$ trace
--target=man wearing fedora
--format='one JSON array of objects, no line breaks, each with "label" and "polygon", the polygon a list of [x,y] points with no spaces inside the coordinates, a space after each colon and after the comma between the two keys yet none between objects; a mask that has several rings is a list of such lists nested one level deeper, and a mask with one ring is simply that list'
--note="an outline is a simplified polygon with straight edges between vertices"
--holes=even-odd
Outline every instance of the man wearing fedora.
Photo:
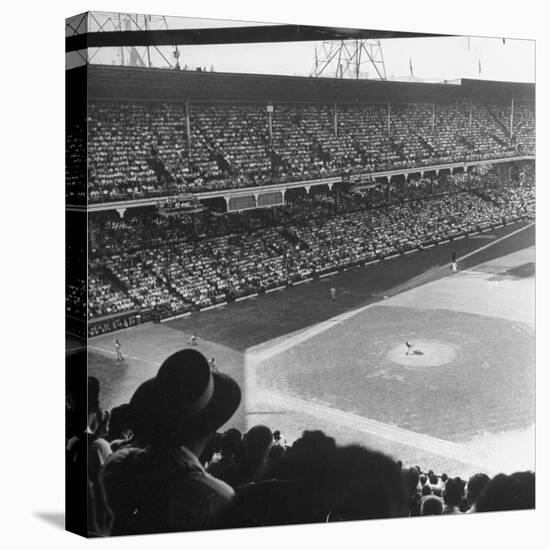
[{"label": "man wearing fedora", "polygon": [[114,453],[106,463],[101,475],[102,486],[112,517],[110,535],[154,533],[205,529],[212,527],[217,516],[227,506],[234,496],[234,491],[229,485],[207,473],[199,460],[215,432],[231,418],[240,404],[241,394],[238,384],[228,376],[212,370],[206,358],[195,349],[186,349],[175,353],[165,360],[154,377],[144,382],[135,392],[130,402],[134,443]]}]

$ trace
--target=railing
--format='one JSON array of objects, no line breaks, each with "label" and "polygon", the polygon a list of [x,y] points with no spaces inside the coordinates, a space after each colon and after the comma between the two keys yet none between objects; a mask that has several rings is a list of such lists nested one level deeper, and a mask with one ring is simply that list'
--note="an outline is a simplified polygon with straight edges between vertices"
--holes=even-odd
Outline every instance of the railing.
[{"label": "railing", "polygon": [[95,318],[89,319],[87,325],[87,335],[91,337],[106,333],[131,327],[147,322],[152,321],[154,317],[154,312],[150,309],[134,309],[134,310],[112,314]]},{"label": "railing", "polygon": [[[522,155],[518,156],[489,157],[485,158],[465,158],[456,162],[443,162],[435,165],[423,164],[417,164],[410,166],[372,172],[363,171],[360,173],[368,175],[373,179],[418,173],[422,173],[447,169],[452,170],[459,168],[466,169],[470,167],[485,164],[494,164],[527,160],[535,160],[535,155]],[[277,182],[267,185],[237,188],[223,189],[194,193],[198,200],[204,200],[216,198],[228,198],[246,195],[257,195],[265,192],[282,191],[297,188],[304,188],[325,185],[331,186],[336,183],[341,183],[343,179],[343,174],[336,176],[305,180],[298,180],[291,182]],[[178,194],[168,194],[164,191],[159,190],[142,197],[125,195],[116,201],[89,203],[87,208],[88,212],[133,208],[156,205],[159,198],[168,199],[176,199]],[[82,209],[81,205],[72,208]],[[71,209],[71,204],[66,206]],[[355,175],[360,172],[354,171]]]}]

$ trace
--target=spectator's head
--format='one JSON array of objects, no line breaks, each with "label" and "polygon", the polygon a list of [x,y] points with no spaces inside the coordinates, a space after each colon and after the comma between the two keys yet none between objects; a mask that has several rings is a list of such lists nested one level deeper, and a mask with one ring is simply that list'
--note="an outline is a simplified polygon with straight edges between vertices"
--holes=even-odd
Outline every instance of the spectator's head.
[{"label": "spectator's head", "polygon": [[422,486],[425,486],[427,482],[428,479],[426,475],[420,475],[419,480]]},{"label": "spectator's head", "polygon": [[443,511],[444,505],[442,498],[433,495],[429,495],[422,498],[420,508],[420,516],[431,516],[442,515]]},{"label": "spectator's head", "polygon": [[447,480],[443,494],[444,501],[447,506],[453,506],[457,507],[461,504],[464,494],[464,482],[458,477]]},{"label": "spectator's head", "polygon": [[129,403],[130,407],[129,413],[130,415],[130,427],[136,439],[140,440],[147,443],[155,438],[155,417],[154,402],[155,398],[154,393],[154,377],[141,384],[134,393]]},{"label": "spectator's head", "polygon": [[469,504],[471,507],[476,502],[480,494],[484,488],[490,480],[489,476],[483,473],[477,473],[469,478],[466,488],[466,497]]},{"label": "spectator's head", "polygon": [[403,475],[406,488],[407,487],[409,496],[413,496],[417,492],[417,488],[419,480],[419,472],[414,468],[413,468],[403,470]]},{"label": "spectator's head", "polygon": [[432,494],[432,490],[430,486],[428,485],[424,485],[422,488],[421,492],[422,496],[427,496]]},{"label": "spectator's head", "polygon": [[311,431],[305,430],[302,435],[302,437],[295,441],[292,446],[292,451],[316,453],[328,453],[336,449],[335,439],[326,435],[322,431],[318,430]]},{"label": "spectator's head", "polygon": [[174,353],[163,362],[155,377],[144,382],[135,392],[130,403],[132,418],[132,427],[137,437],[150,444],[175,445],[185,445],[200,456],[210,439],[219,427],[229,420],[240,404],[241,394],[238,384],[229,376],[212,371],[206,358],[195,349],[186,349]]},{"label": "spectator's head", "polygon": [[213,445],[214,453],[221,453],[222,449],[221,448],[221,441],[222,443],[223,434],[216,432],[213,439]]},{"label": "spectator's head", "polygon": [[221,439],[221,451],[224,456],[231,456],[234,454],[235,450],[242,440],[242,434],[239,430],[235,428],[231,428],[222,434]]},{"label": "spectator's head", "polygon": [[129,404],[122,404],[122,405],[115,407],[111,410],[109,424],[109,435],[112,437],[116,437],[125,438],[129,436],[131,432],[130,423],[130,408]]},{"label": "spectator's head", "polygon": [[266,459],[273,443],[273,435],[270,429],[263,425],[258,425],[251,428],[247,433],[245,437],[247,453],[248,459],[252,462],[264,462]]},{"label": "spectator's head", "polygon": [[429,481],[430,485],[437,485],[438,483],[438,476],[435,474],[431,472],[428,477],[429,477]]},{"label": "spectator's head", "polygon": [[407,513],[408,493],[401,470],[393,460],[385,455],[357,445],[339,447],[333,455],[334,461],[327,473],[328,484],[325,499],[330,510],[330,517],[341,520],[377,519],[403,516]]},{"label": "spectator's head", "polygon": [[270,450],[269,452],[268,459],[269,463],[272,464],[276,463],[278,460],[282,459],[285,453],[285,449],[286,448],[281,445],[273,445]]},{"label": "spectator's head", "polygon": [[531,472],[519,472],[509,475],[499,474],[489,481],[481,492],[476,503],[476,511],[482,512],[512,510],[531,509],[535,507],[535,474]]}]

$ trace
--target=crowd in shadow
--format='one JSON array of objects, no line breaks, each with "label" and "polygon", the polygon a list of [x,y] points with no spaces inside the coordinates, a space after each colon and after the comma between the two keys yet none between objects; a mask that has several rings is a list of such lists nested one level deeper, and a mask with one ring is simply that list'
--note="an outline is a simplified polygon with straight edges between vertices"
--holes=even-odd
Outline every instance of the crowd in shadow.
[{"label": "crowd in shadow", "polygon": [[[361,445],[341,445],[321,431],[305,431],[300,438],[290,444],[280,432],[263,425],[256,425],[244,433],[234,427],[221,432],[241,404],[241,389],[232,378],[213,368],[197,349],[183,349],[164,360],[156,375],[138,386],[129,403],[120,405],[109,412],[100,408],[100,384],[94,376],[87,379],[87,399],[75,399],[69,386],[67,396],[67,507],[80,507],[83,515],[87,504],[87,528],[89,536],[123,535],[243,527],[281,525],[528,509],[535,507],[535,472],[526,472],[489,476],[481,471],[467,480],[427,471],[419,466],[404,467],[401,461]],[[68,369],[82,367],[85,351],[68,357]]]}]

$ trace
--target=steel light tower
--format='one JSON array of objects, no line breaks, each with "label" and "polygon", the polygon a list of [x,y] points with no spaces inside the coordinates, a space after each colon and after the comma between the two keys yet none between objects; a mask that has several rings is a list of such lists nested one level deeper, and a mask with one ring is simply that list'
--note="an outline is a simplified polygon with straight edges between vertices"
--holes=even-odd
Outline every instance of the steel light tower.
[{"label": "steel light tower", "polygon": [[[162,30],[168,30],[168,23],[165,16],[156,16],[126,13],[94,12],[88,12],[67,21],[66,28],[66,35],[70,36],[87,32],[112,32]],[[91,63],[94,59],[102,63],[126,66],[149,67],[164,67],[180,69],[179,58],[181,54],[179,47],[175,44],[172,48],[165,46],[144,46],[140,47],[128,46],[121,46],[114,48],[90,48],[83,59],[84,63]]]},{"label": "steel light tower", "polygon": [[350,78],[354,79],[367,78],[386,80],[386,71],[380,39],[354,39],[356,40],[323,41],[319,47],[315,47],[315,60],[311,76],[317,77],[326,76],[341,78]]}]

